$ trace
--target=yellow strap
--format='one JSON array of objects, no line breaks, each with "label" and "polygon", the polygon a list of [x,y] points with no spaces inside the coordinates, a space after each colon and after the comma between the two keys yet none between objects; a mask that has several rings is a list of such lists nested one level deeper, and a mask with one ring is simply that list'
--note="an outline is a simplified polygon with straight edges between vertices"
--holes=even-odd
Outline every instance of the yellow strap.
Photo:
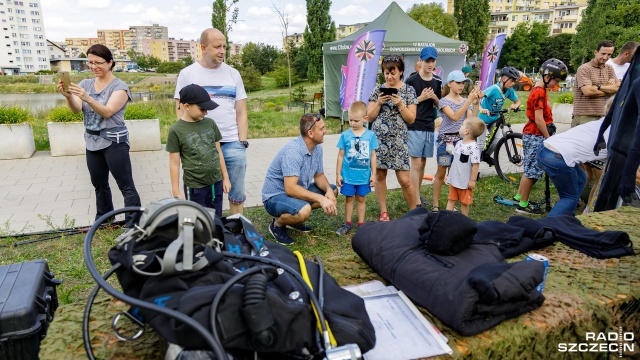
[{"label": "yellow strap", "polygon": [[[303,257],[299,251],[294,251],[294,253],[298,259],[301,272],[301,275],[312,291],[313,287],[308,275],[305,262]],[[330,340],[332,346],[337,346],[337,342],[334,337],[328,323],[325,319],[325,324],[329,334]],[[311,303],[315,316],[317,320],[317,325],[321,334],[322,332],[322,327],[320,323],[320,319],[318,315],[317,309],[315,307],[313,303]]]}]

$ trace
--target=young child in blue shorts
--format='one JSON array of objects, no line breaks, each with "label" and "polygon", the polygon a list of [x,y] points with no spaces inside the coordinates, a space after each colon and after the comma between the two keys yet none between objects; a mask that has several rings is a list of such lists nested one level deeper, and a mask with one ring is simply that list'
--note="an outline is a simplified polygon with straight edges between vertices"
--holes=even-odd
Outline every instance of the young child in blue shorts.
[{"label": "young child in blue shorts", "polygon": [[340,192],[346,196],[345,207],[345,224],[335,232],[340,235],[346,235],[352,228],[352,217],[354,205],[354,198],[357,202],[358,228],[364,223],[365,211],[365,197],[374,185],[376,177],[376,150],[378,146],[376,135],[364,127],[364,122],[368,121],[366,103],[356,100],[349,108],[348,115],[351,128],[342,133],[337,146],[339,150],[337,161],[336,178],[336,185],[341,188]]}]

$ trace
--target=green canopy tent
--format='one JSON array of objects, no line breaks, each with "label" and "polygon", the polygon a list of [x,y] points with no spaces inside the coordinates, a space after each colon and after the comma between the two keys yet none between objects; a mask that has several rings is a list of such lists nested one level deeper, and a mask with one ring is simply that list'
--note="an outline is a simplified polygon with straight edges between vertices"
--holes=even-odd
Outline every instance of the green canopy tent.
[{"label": "green canopy tent", "polygon": [[450,39],[426,28],[409,17],[396,2],[392,2],[382,14],[368,25],[352,35],[336,41],[323,44],[325,110],[327,116],[341,117],[342,113],[339,97],[341,81],[341,66],[346,64],[349,50],[354,41],[364,33],[373,30],[383,29],[387,31],[385,37],[382,55],[395,54],[403,55],[405,63],[405,78],[413,71],[414,65],[418,59],[421,49],[426,46],[435,46],[438,52],[437,66],[443,67],[443,78],[452,70],[460,69],[464,66],[466,54],[468,47],[466,42]]}]

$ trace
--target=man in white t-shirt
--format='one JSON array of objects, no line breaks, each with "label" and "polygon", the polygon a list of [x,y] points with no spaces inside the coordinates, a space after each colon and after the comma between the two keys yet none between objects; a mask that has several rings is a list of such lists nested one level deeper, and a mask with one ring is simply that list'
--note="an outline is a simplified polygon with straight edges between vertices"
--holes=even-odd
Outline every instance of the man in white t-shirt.
[{"label": "man in white t-shirt", "polygon": [[616,77],[620,80],[623,78],[626,72],[630,65],[631,60],[639,44],[634,41],[629,41],[623,45],[618,55],[614,58],[610,58],[606,63],[612,66],[616,74]]},{"label": "man in white t-shirt", "polygon": [[237,70],[225,63],[226,39],[223,33],[212,27],[201,32],[200,45],[202,52],[202,59],[181,70],[177,80],[175,94],[177,119],[181,117],[183,111],[180,107],[179,93],[182,88],[190,84],[197,84],[204,88],[219,106],[208,114],[216,123],[222,135],[221,147],[231,184],[231,189],[228,196],[232,214],[242,213],[246,197],[245,193],[246,151],[248,144],[247,137],[248,133],[247,96],[240,74]]}]

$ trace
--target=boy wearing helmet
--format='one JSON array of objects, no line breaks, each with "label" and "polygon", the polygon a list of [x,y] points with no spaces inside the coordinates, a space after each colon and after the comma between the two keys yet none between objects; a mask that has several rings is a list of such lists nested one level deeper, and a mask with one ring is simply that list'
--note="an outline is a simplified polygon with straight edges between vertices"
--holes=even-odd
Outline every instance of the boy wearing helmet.
[{"label": "boy wearing helmet", "polygon": [[546,88],[552,88],[562,81],[566,79],[568,72],[566,65],[562,61],[555,59],[549,59],[542,64],[540,68],[540,77],[531,91],[527,101],[527,106],[526,115],[529,120],[523,129],[524,175],[521,179],[518,191],[514,199],[520,203],[516,208],[516,212],[527,214],[539,214],[541,209],[530,206],[528,199],[532,187],[537,180],[541,178],[544,172],[537,162],[536,156],[545,139],[551,136],[547,126],[553,122],[552,113]]},{"label": "boy wearing helmet", "polygon": [[[506,67],[501,70],[499,82],[485,89],[479,94],[481,99],[479,114],[479,118],[485,122],[488,132],[492,132],[499,115],[492,115],[490,114],[503,109],[504,99],[510,99],[513,103],[510,107],[511,111],[521,107],[521,102],[518,97],[513,88],[516,82],[520,81],[520,72],[513,67]],[[477,140],[478,146],[481,151],[484,149],[487,136],[485,131]],[[483,160],[491,165],[493,164],[491,156],[493,148],[487,151],[488,156]],[[501,134],[497,131],[492,146],[498,143]]]}]

